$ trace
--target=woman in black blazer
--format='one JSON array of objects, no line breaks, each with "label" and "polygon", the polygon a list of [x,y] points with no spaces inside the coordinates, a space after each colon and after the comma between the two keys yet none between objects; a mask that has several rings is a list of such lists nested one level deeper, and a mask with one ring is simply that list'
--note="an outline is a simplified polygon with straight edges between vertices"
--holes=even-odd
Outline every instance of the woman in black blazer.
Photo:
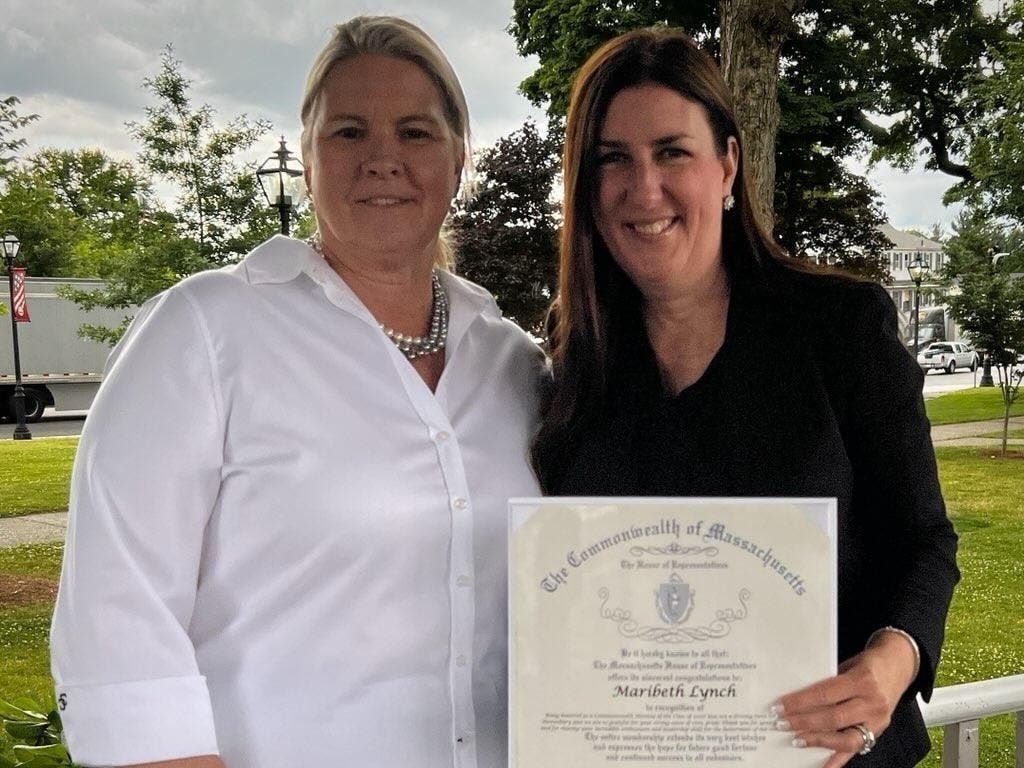
[{"label": "woman in black blazer", "polygon": [[930,696],[957,569],[956,538],[942,501],[921,393],[922,371],[898,341],[895,306],[880,286],[805,266],[786,257],[759,225],[750,206],[739,136],[727,87],[714,62],[681,33],[662,29],[627,32],[595,53],[576,77],[567,125],[559,303],[553,337],[554,387],[533,455],[546,492],[561,495],[837,497],[839,512],[839,675],[778,700],[778,728],[792,731],[794,745],[831,748],[826,766],[914,766],[930,747],[914,694]]}]

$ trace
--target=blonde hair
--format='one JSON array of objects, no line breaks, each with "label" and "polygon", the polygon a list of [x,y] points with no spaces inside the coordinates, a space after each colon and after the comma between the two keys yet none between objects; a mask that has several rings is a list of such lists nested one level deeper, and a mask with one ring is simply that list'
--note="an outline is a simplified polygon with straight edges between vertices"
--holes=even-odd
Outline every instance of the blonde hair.
[{"label": "blonde hair", "polygon": [[[307,78],[300,109],[300,116],[303,127],[301,142],[304,154],[309,150],[310,121],[324,88],[324,83],[331,70],[339,63],[361,55],[382,55],[407,61],[419,67],[437,87],[443,106],[446,123],[461,159],[463,179],[468,179],[472,159],[467,102],[459,80],[448,59],[430,36],[409,21],[392,16],[360,16],[335,26],[330,39],[313,61]],[[435,262],[439,267],[450,269],[454,266],[454,249],[442,230],[439,236]]]}]

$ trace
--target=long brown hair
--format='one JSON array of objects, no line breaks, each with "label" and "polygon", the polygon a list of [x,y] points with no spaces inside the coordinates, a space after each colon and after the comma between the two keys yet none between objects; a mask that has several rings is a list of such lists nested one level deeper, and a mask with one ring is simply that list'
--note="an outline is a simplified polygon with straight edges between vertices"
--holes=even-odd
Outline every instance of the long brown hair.
[{"label": "long brown hair", "polygon": [[[597,149],[600,129],[612,99],[622,90],[646,84],[660,85],[704,106],[719,154],[725,154],[729,136],[740,142],[730,91],[714,61],[683,32],[663,27],[630,31],[606,43],[589,58],[575,77],[567,119],[563,167],[564,200],[560,252],[559,290],[551,349],[555,382],[533,453],[534,465],[547,491],[556,486],[577,440],[608,408],[610,370],[622,361],[626,349],[637,344],[643,331],[641,294],[611,256],[595,227],[594,205],[597,195]],[[723,216],[722,247],[724,266],[731,277],[755,269],[766,261],[787,258],[757,221],[750,199],[741,143],[734,189],[735,207]]]}]

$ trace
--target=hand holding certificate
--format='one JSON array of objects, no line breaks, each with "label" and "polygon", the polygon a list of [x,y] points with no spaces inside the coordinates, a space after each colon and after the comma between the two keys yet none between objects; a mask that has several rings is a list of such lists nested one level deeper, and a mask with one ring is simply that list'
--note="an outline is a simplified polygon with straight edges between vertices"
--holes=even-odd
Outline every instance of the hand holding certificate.
[{"label": "hand holding certificate", "polygon": [[770,705],[781,695],[834,674],[836,645],[835,501],[816,499],[513,499],[510,544],[510,764],[517,767],[643,765],[663,762],[808,768],[822,764],[826,751],[792,748],[789,735],[775,729]]}]

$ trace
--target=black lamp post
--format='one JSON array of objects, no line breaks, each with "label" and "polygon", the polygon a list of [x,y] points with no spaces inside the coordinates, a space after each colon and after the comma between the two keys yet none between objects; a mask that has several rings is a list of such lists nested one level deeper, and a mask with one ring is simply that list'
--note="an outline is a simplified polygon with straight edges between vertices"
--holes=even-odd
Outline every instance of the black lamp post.
[{"label": "black lamp post", "polygon": [[[991,350],[986,350],[983,363],[982,375],[978,383],[978,387],[994,387],[995,383],[992,374],[991,366],[992,364]],[[1003,257],[1009,254],[1005,252],[996,253],[994,248],[990,248],[989,251],[991,271],[994,277],[997,262]]]},{"label": "black lamp post", "polygon": [[908,267],[908,272],[914,284],[913,332],[913,355],[916,362],[919,352],[919,300],[921,283],[927,269],[927,265],[921,260],[920,256],[916,256]]},{"label": "black lamp post", "polygon": [[[293,206],[291,191],[295,180],[303,175],[302,163],[288,149],[282,135],[279,147],[259,168],[256,172],[258,182],[270,206],[278,209],[280,217],[281,234],[290,235],[290,218]],[[288,166],[290,161],[297,165],[297,168]]]},{"label": "black lamp post", "polygon": [[3,259],[9,276],[9,290],[15,372],[15,391],[12,402],[17,423],[13,436],[15,440],[31,439],[32,435],[25,423],[24,392],[22,384],[17,322],[14,307],[14,276],[13,272],[14,260],[20,248],[20,242],[16,236],[9,232],[3,236]]}]

